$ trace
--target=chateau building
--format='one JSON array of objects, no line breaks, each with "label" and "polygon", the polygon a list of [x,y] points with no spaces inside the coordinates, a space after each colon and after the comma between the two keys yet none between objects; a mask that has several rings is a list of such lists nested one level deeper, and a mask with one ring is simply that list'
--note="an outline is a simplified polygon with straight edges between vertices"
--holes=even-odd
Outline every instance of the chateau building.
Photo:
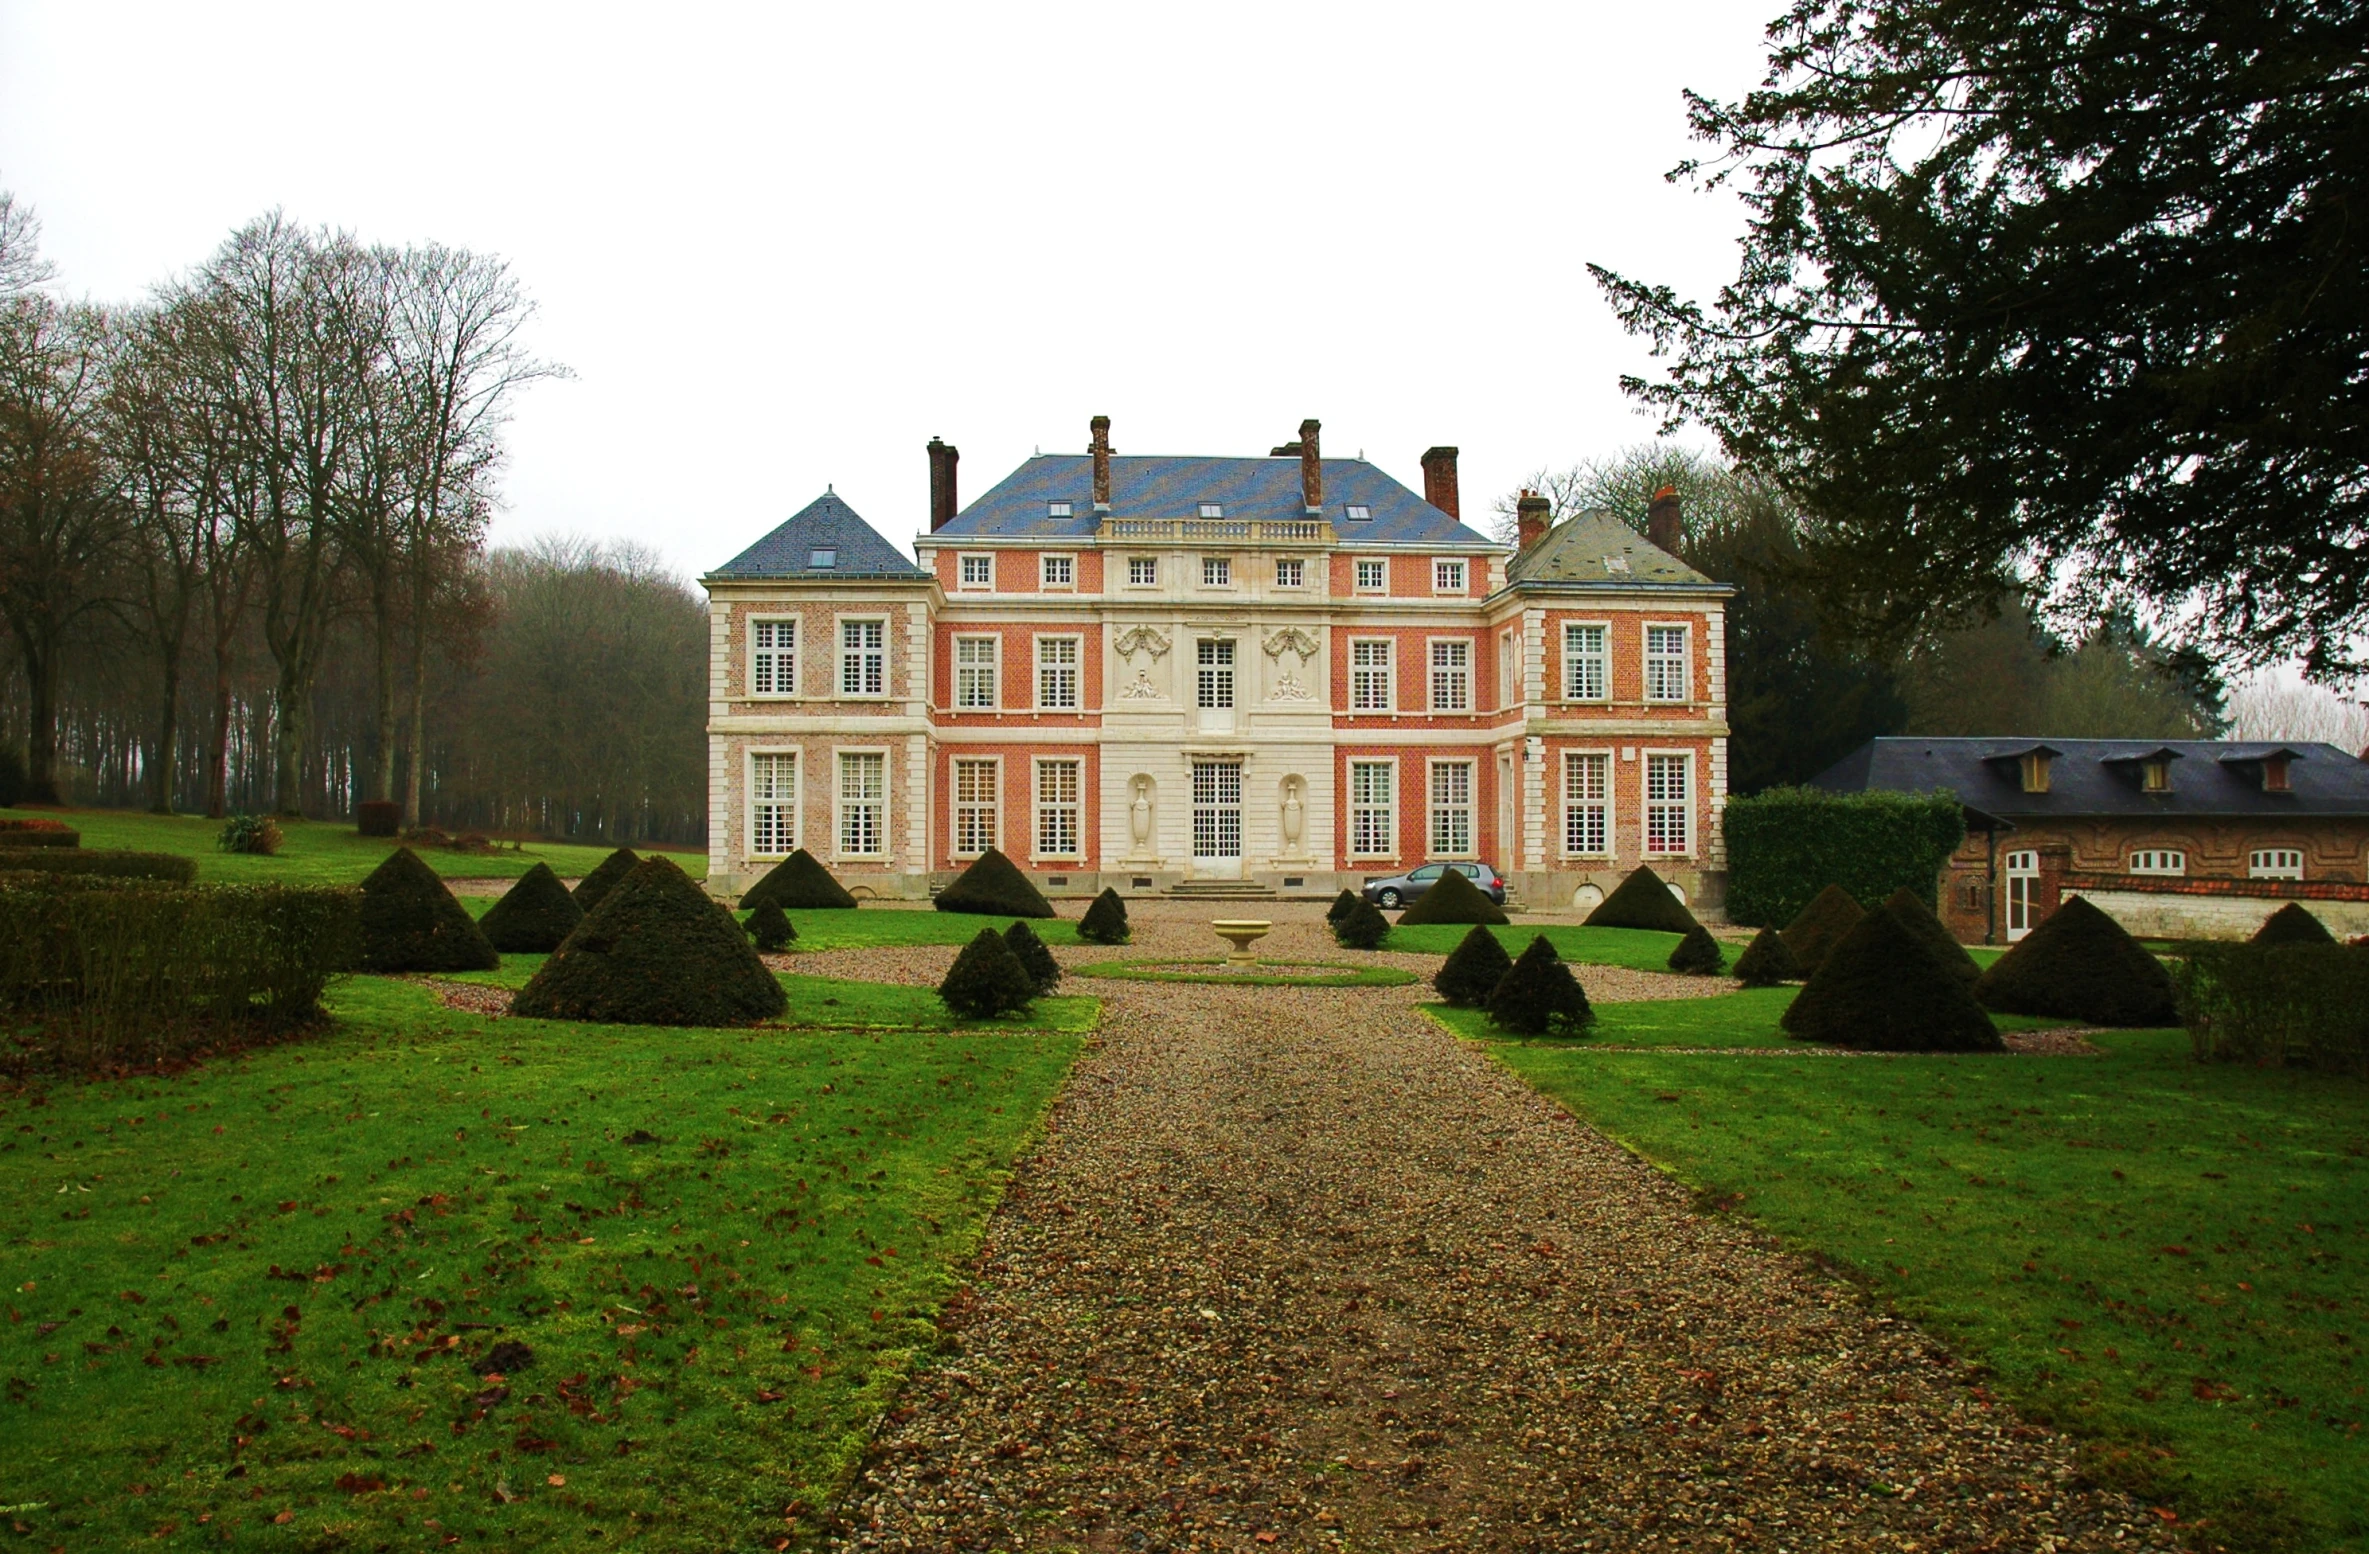
[{"label": "chateau building", "polygon": [[1324,459],[1316,421],[1265,457],[1116,456],[1100,416],[1087,454],[1033,456],[968,507],[957,507],[957,450],[932,440],[930,522],[910,561],[830,492],[702,580],[710,596],[710,888],[732,897],[781,857],[803,845],[860,895],[922,897],[993,845],[1055,895],[1237,889],[1315,895],[1432,860],[1482,859],[1532,903],[1585,902],[1646,861],[1699,906],[1721,899],[1726,751],[1723,604],[1732,592],[1674,559],[1680,516],[1674,494],[1656,503],[1650,540],[1602,514],[1548,526],[1543,498],[1522,499],[1519,546],[1509,549],[1460,522],[1456,448],[1427,450],[1420,496],[1363,459]]}]

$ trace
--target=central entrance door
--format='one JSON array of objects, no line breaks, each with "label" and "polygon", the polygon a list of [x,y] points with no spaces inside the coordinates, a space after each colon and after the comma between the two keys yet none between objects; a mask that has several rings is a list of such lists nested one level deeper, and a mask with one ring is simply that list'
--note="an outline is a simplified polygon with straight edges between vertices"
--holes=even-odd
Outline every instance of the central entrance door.
[{"label": "central entrance door", "polygon": [[1192,762],[1192,822],[1193,872],[1197,878],[1240,879],[1242,867],[1241,761],[1197,759]]}]

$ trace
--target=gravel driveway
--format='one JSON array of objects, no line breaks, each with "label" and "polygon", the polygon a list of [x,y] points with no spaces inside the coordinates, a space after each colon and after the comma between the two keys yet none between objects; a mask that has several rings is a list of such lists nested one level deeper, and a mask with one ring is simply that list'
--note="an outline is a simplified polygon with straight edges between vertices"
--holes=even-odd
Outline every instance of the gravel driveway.
[{"label": "gravel driveway", "polygon": [[[851,1496],[836,1546],[849,1549],[1258,1550],[1767,1549],[2027,1550],[2171,1547],[2152,1517],[2118,1497],[2074,1487],[2068,1446],[1993,1403],[1925,1339],[1730,1220],[1695,1214],[1687,1195],[1413,1011],[1419,989],[1311,991],[1096,982],[1110,1015],[991,1224],[973,1287],[949,1315],[948,1349],[912,1380]],[[799,956],[800,969],[921,978],[952,953],[905,950]],[[1211,954],[1203,908],[1190,923],[1139,910],[1136,955]],[[1335,958],[1310,910],[1269,942],[1276,955]],[[1628,972],[1683,997],[1704,984]]]}]

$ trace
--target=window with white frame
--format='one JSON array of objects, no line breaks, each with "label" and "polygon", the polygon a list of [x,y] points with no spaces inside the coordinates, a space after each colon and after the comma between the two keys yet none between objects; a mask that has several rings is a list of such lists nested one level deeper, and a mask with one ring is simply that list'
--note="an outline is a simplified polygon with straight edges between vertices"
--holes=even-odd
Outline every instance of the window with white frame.
[{"label": "window with white frame", "polygon": [[2127,872],[2136,875],[2184,876],[2186,871],[2186,856],[2182,849],[2140,849],[2130,854]]},{"label": "window with white frame", "polygon": [[1079,706],[1079,681],[1080,641],[1077,637],[1041,637],[1036,640],[1037,686],[1037,706],[1050,710],[1076,710]]},{"label": "window with white frame", "polygon": [[749,780],[750,854],[761,857],[785,856],[796,849],[796,794],[797,754],[790,752],[759,752],[751,755]]},{"label": "window with white frame", "polygon": [[1080,799],[1082,762],[1076,759],[1041,759],[1036,762],[1036,853],[1045,857],[1074,857],[1080,854]]},{"label": "window with white frame", "polygon": [[1610,854],[1610,754],[1605,752],[1567,752],[1564,757],[1564,839],[1566,856],[1599,857]]},{"label": "window with white frame", "polygon": [[751,627],[751,694],[759,696],[788,696],[796,692],[796,654],[797,624],[795,620],[758,620]]},{"label": "window with white frame", "polygon": [[1433,712],[1460,712],[1469,710],[1471,703],[1471,685],[1470,642],[1461,640],[1431,642],[1430,647],[1430,707]]},{"label": "window with white frame", "polygon": [[956,856],[977,857],[997,845],[997,795],[999,764],[995,759],[955,759],[954,764],[954,823],[953,846]]},{"label": "window with white frame", "polygon": [[1202,584],[1206,587],[1227,587],[1231,585],[1231,573],[1230,558],[1210,556],[1202,558]]},{"label": "window with white frame", "polygon": [[1045,554],[1040,557],[1040,572],[1041,586],[1049,588],[1067,588],[1072,586],[1074,581],[1074,557],[1066,554]]},{"label": "window with white frame", "polygon": [[1128,582],[1132,586],[1152,586],[1157,584],[1158,563],[1156,557],[1137,556],[1129,558]]},{"label": "window with white frame", "polygon": [[1351,642],[1351,711],[1386,712],[1393,709],[1393,643],[1387,639],[1362,639]]},{"label": "window with white frame", "polygon": [[1387,561],[1375,558],[1360,558],[1354,562],[1354,588],[1361,592],[1383,592],[1387,586]]},{"label": "window with white frame", "polygon": [[2299,880],[2304,879],[2304,855],[2300,849],[2271,848],[2252,850],[2249,857],[2249,877],[2261,879],[2276,879]]},{"label": "window with white frame", "polygon": [[840,693],[844,696],[876,697],[886,695],[885,648],[886,622],[878,619],[853,619],[841,621]]},{"label": "window with white frame", "polygon": [[1305,562],[1297,558],[1278,558],[1275,563],[1275,582],[1278,587],[1299,588],[1305,585]]},{"label": "window with white frame", "polygon": [[1683,625],[1649,625],[1645,629],[1645,696],[1648,701],[1681,702],[1689,700],[1688,631]]},{"label": "window with white frame", "polygon": [[1564,687],[1566,700],[1599,701],[1607,699],[1610,679],[1608,629],[1604,624],[1571,624],[1564,627]]},{"label": "window with white frame", "polygon": [[991,587],[993,580],[993,555],[982,553],[966,553],[958,558],[958,585],[966,589]]},{"label": "window with white frame", "polygon": [[1216,502],[1202,502],[1197,504],[1197,516],[1204,519],[1222,519],[1224,515],[1224,508],[1222,503]]},{"label": "window with white frame", "polygon": [[1466,561],[1454,558],[1440,558],[1434,560],[1434,588],[1437,593],[1462,593],[1466,591]]},{"label": "window with white frame", "polygon": [[1199,709],[1217,711],[1232,709],[1235,705],[1235,643],[1229,639],[1201,639],[1196,646],[1196,701]]},{"label": "window with white frame", "polygon": [[880,752],[841,752],[838,757],[839,781],[838,851],[842,856],[869,857],[884,855],[886,834],[885,795],[886,754]]},{"label": "window with white frame", "polygon": [[999,705],[999,668],[1001,639],[997,635],[959,636],[954,639],[955,706],[961,710],[993,710]]},{"label": "window with white frame", "polygon": [[1384,760],[1350,762],[1350,819],[1349,852],[1354,857],[1386,857],[1395,854],[1395,811],[1394,798],[1396,762]]},{"label": "window with white frame", "polygon": [[1508,707],[1515,701],[1517,659],[1515,649],[1516,637],[1512,630],[1501,633],[1499,648],[1499,707]]},{"label": "window with white frame", "polygon": [[1049,500],[1047,506],[1047,516],[1055,518],[1067,518],[1073,516],[1073,503],[1065,500]]},{"label": "window with white frame", "polygon": [[1645,851],[1650,855],[1682,855],[1691,852],[1691,757],[1685,753],[1645,753],[1646,822]]},{"label": "window with white frame", "polygon": [[1473,851],[1473,763],[1466,761],[1434,761],[1430,763],[1429,815],[1430,855],[1434,858],[1469,856]]}]

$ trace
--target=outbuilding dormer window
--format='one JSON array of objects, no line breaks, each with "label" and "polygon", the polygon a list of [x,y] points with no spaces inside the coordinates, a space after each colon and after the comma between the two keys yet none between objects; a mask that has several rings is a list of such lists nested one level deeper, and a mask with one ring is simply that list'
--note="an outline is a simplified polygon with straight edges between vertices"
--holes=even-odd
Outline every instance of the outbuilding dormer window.
[{"label": "outbuilding dormer window", "polygon": [[2050,791],[2050,766],[2052,752],[2041,750],[2025,752],[2019,759],[2019,764],[2022,790],[2027,793],[2046,793]]},{"label": "outbuilding dormer window", "polygon": [[2141,768],[2141,788],[2143,792],[2156,793],[2169,792],[2171,788],[2170,765],[2167,760],[2154,759],[2143,762]]}]

